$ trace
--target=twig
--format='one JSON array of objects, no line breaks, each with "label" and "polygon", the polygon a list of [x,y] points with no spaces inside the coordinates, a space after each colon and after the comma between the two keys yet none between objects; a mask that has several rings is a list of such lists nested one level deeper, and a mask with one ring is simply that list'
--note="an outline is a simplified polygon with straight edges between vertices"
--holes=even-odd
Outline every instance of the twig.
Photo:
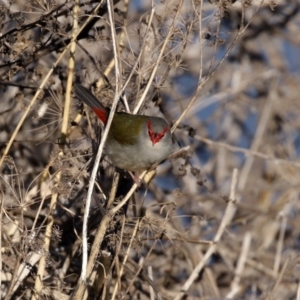
[{"label": "twig", "polygon": [[217,248],[217,244],[220,240],[226,228],[230,223],[233,217],[235,211],[235,207],[232,201],[235,197],[235,192],[237,184],[237,180],[238,170],[234,168],[232,178],[230,197],[230,200],[227,205],[223,218],[214,239],[214,243],[210,246],[205,254],[201,260],[192,272],[179,293],[175,298],[175,300],[180,300],[185,294],[196,279],[198,277],[199,273],[204,267],[211,256]]},{"label": "twig", "polygon": [[252,237],[250,232],[247,232],[244,237],[243,242],[242,250],[237,265],[234,279],[233,280],[231,286],[231,290],[226,297],[226,299],[234,299],[240,290],[240,282],[247,258],[250,246]]},{"label": "twig", "polygon": [[121,284],[121,279],[123,274],[125,265],[127,261],[129,254],[130,250],[131,252],[131,247],[134,240],[136,236],[138,228],[140,224],[140,220],[139,219],[136,223],[135,227],[132,234],[128,247],[123,261],[122,264],[119,274],[119,280],[115,280],[117,281],[116,282],[113,293],[111,297],[112,300],[114,300],[116,296],[118,289],[119,285],[119,281],[120,281]]},{"label": "twig", "polygon": [[[14,283],[13,289],[13,293],[16,291],[26,277],[30,274],[31,268],[31,267],[35,266],[36,263],[45,256],[42,254],[40,253],[30,252],[27,257],[19,266],[18,270],[18,274],[15,282]],[[34,295],[38,292],[36,290],[35,293],[33,293],[32,299],[34,299]],[[28,267],[29,265],[30,267],[30,268]],[[38,296],[37,300],[39,298]]]},{"label": "twig", "polygon": [[[97,257],[99,249],[100,248],[105,235],[105,233],[109,223],[115,214],[125,205],[137,188],[137,184],[135,183],[124,198],[123,198],[121,202],[113,208],[111,208],[103,218],[100,225],[97,230],[93,245],[92,246],[87,267],[87,278],[89,278],[95,263],[95,261]],[[85,282],[81,280],[78,284],[77,288],[73,295],[74,299],[81,299],[86,289]],[[139,178],[143,179],[146,173],[146,171],[141,174]]]},{"label": "twig", "polygon": [[196,91],[194,95],[187,106],[173,125],[171,131],[172,132],[176,131],[175,130],[182,121],[188,112],[194,104],[198,98],[199,95],[202,89],[207,83],[215,74],[216,72],[223,63],[240,37],[246,30],[251,23],[253,18],[261,6],[264,1],[265,0],[261,0],[260,4],[250,18],[247,24],[242,28],[239,31],[229,47],[226,52],[222,58],[211,72],[209,76],[203,81],[200,80],[202,78],[199,78],[199,80],[198,86]]},{"label": "twig", "polygon": [[[263,110],[260,117],[259,123],[257,127],[256,134],[251,146],[251,151],[257,151],[258,148],[262,140],[264,131],[265,131],[267,125],[272,111],[272,105],[273,101],[272,100],[274,96],[275,90],[275,85],[274,83],[270,90],[271,92],[270,96],[267,101],[267,102],[264,106]],[[249,156],[246,161],[241,171],[239,183],[238,188],[239,191],[241,191],[245,188],[248,177],[254,161],[254,157],[253,156]]]},{"label": "twig", "polygon": [[89,212],[94,185],[97,174],[98,168],[104,147],[112,121],[119,99],[121,95],[120,90],[120,78],[118,58],[117,53],[118,53],[117,48],[116,36],[114,24],[113,17],[112,13],[113,5],[110,0],[107,1],[110,24],[112,36],[113,46],[113,51],[115,58],[116,87],[115,95],[111,109],[105,129],[101,140],[95,160],[91,176],[89,183],[89,187],[87,195],[86,205],[83,222],[83,230],[82,228],[83,236],[83,257],[81,273],[81,279],[84,283],[87,277],[86,275],[88,271],[87,268],[88,255],[87,253],[88,249],[87,236],[87,225]]},{"label": "twig", "polygon": [[[69,121],[69,116],[71,100],[71,93],[73,77],[73,72],[75,65],[74,59],[76,48],[76,44],[75,40],[77,35],[78,27],[77,17],[79,9],[79,0],[76,0],[73,8],[73,12],[74,18],[73,17],[72,41],[70,46],[69,70],[68,75],[66,93],[64,109],[62,126],[61,131],[61,137],[64,145],[66,140]],[[58,195],[58,191],[52,195],[49,209],[50,213],[47,224],[45,233],[44,242],[44,251],[48,253],[52,234],[52,228],[54,223],[54,219],[51,214],[55,211]],[[43,280],[46,264],[46,255],[43,255],[40,259],[34,288],[34,292],[32,295],[32,300],[36,300],[40,298],[40,296],[43,286]],[[61,179],[61,171],[58,171],[55,177],[57,187]],[[63,149],[61,149],[58,155],[60,157],[64,156]]]},{"label": "twig", "polygon": [[[274,264],[274,273],[277,277],[280,269],[281,257],[284,243],[284,239],[287,226],[287,217],[285,212],[284,211],[281,213],[281,217],[279,221],[281,220],[279,228],[280,228],[279,235],[279,237],[277,245],[276,254]],[[285,210],[284,208],[283,210]]]},{"label": "twig", "polygon": [[209,145],[217,148],[221,147],[225,149],[233,152],[237,152],[245,154],[247,156],[253,156],[261,158],[272,161],[277,164],[287,164],[295,167],[300,168],[300,164],[299,162],[291,161],[270,156],[270,155],[262,153],[252,149],[247,149],[235,146],[222,142],[214,141],[210,139],[196,135],[192,137]]},{"label": "twig", "polygon": [[88,219],[94,185],[96,178],[98,170],[99,163],[101,158],[105,143],[110,127],[120,96],[120,80],[119,65],[117,62],[117,50],[115,30],[112,14],[111,2],[107,1],[108,12],[111,25],[111,29],[113,44],[115,60],[116,80],[116,91],[114,100],[111,109],[107,122],[98,150],[90,180],[89,185],[87,196],[86,205],[84,213],[82,233],[82,265],[80,278],[84,282],[86,281],[87,265],[88,258],[87,227]]},{"label": "twig", "polygon": [[269,293],[265,299],[265,300],[269,300],[272,299],[272,294],[273,296],[274,292],[279,285],[282,279],[287,267],[290,260],[290,258],[287,258],[287,259],[284,264],[280,273],[278,274],[277,279],[274,285],[273,286],[272,290]]},{"label": "twig", "polygon": [[[155,300],[155,295],[153,287],[150,285],[149,284],[150,296],[150,300]],[[153,273],[152,266],[149,266],[148,269],[148,274],[149,278],[153,281]]]},{"label": "twig", "polygon": [[177,9],[176,14],[173,20],[169,31],[166,37],[163,45],[159,52],[160,52],[156,62],[156,64],[152,71],[150,78],[149,77],[147,85],[140,99],[133,112],[135,114],[138,112],[142,104],[143,103],[152,83],[152,82],[164,53],[165,50],[175,27],[180,11],[181,8],[184,1],[182,0],[180,0],[180,1],[176,9]]}]

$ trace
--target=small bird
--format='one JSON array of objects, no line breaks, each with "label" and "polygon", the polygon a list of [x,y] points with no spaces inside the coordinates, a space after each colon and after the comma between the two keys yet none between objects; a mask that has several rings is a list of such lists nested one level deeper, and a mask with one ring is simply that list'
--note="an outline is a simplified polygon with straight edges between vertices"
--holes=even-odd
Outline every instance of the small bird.
[{"label": "small bird", "polygon": [[[153,164],[158,163],[164,160],[175,150],[173,141],[169,126],[163,118],[143,115],[135,115],[122,112],[115,112],[105,145],[105,152],[116,167],[126,170],[138,172],[148,170]],[[86,88],[79,84],[75,83],[74,85],[77,98],[82,101],[92,109],[105,126],[109,115],[109,109],[103,106],[95,96]]]}]

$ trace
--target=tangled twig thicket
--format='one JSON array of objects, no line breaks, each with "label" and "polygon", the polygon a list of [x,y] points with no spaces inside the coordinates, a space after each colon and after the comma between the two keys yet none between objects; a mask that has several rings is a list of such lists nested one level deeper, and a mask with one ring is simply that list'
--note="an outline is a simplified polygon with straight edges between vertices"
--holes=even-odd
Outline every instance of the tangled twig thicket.
[{"label": "tangled twig thicket", "polygon": [[[0,271],[1,299],[275,299],[300,299],[299,270],[299,160],[299,54],[299,1],[198,1],[194,0],[142,1],[29,1],[2,1],[0,5],[0,87],[1,207],[0,220],[1,244]],[[83,107],[71,93],[74,80],[93,90],[104,105],[120,110],[164,117],[173,126],[174,136],[182,150],[158,167],[155,177],[138,189],[126,172],[114,168],[103,152],[99,165],[95,155],[103,139],[101,125],[91,111]]]}]

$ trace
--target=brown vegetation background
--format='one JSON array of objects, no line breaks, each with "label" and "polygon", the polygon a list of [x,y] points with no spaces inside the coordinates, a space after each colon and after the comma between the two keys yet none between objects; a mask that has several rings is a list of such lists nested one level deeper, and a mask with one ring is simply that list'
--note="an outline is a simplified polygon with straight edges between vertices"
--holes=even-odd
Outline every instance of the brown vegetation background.
[{"label": "brown vegetation background", "polygon": [[[0,140],[1,156],[0,165],[1,299],[300,299],[300,249],[299,187],[300,116],[299,1],[170,0],[162,1],[54,1],[0,1]],[[164,117],[173,125],[174,135],[182,150],[157,168],[157,173],[153,180],[137,189],[126,172],[115,169],[103,154],[92,191],[89,184],[101,138],[101,125],[90,110],[82,106],[72,93],[72,81],[78,81],[93,91],[104,105],[109,106],[121,96],[131,111]],[[86,239],[82,236],[85,207],[90,197],[91,202]],[[83,267],[82,245],[88,242],[88,265]],[[120,99],[116,110],[125,109]]]}]

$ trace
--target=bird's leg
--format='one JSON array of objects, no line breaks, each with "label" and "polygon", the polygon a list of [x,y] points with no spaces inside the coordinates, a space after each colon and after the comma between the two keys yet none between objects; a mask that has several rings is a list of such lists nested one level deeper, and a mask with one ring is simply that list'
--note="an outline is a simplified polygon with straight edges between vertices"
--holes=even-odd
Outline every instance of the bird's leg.
[{"label": "bird's leg", "polygon": [[134,182],[135,183],[136,183],[138,187],[141,187],[142,183],[142,180],[138,177],[134,175],[131,171],[128,171],[128,172],[132,178]]}]

